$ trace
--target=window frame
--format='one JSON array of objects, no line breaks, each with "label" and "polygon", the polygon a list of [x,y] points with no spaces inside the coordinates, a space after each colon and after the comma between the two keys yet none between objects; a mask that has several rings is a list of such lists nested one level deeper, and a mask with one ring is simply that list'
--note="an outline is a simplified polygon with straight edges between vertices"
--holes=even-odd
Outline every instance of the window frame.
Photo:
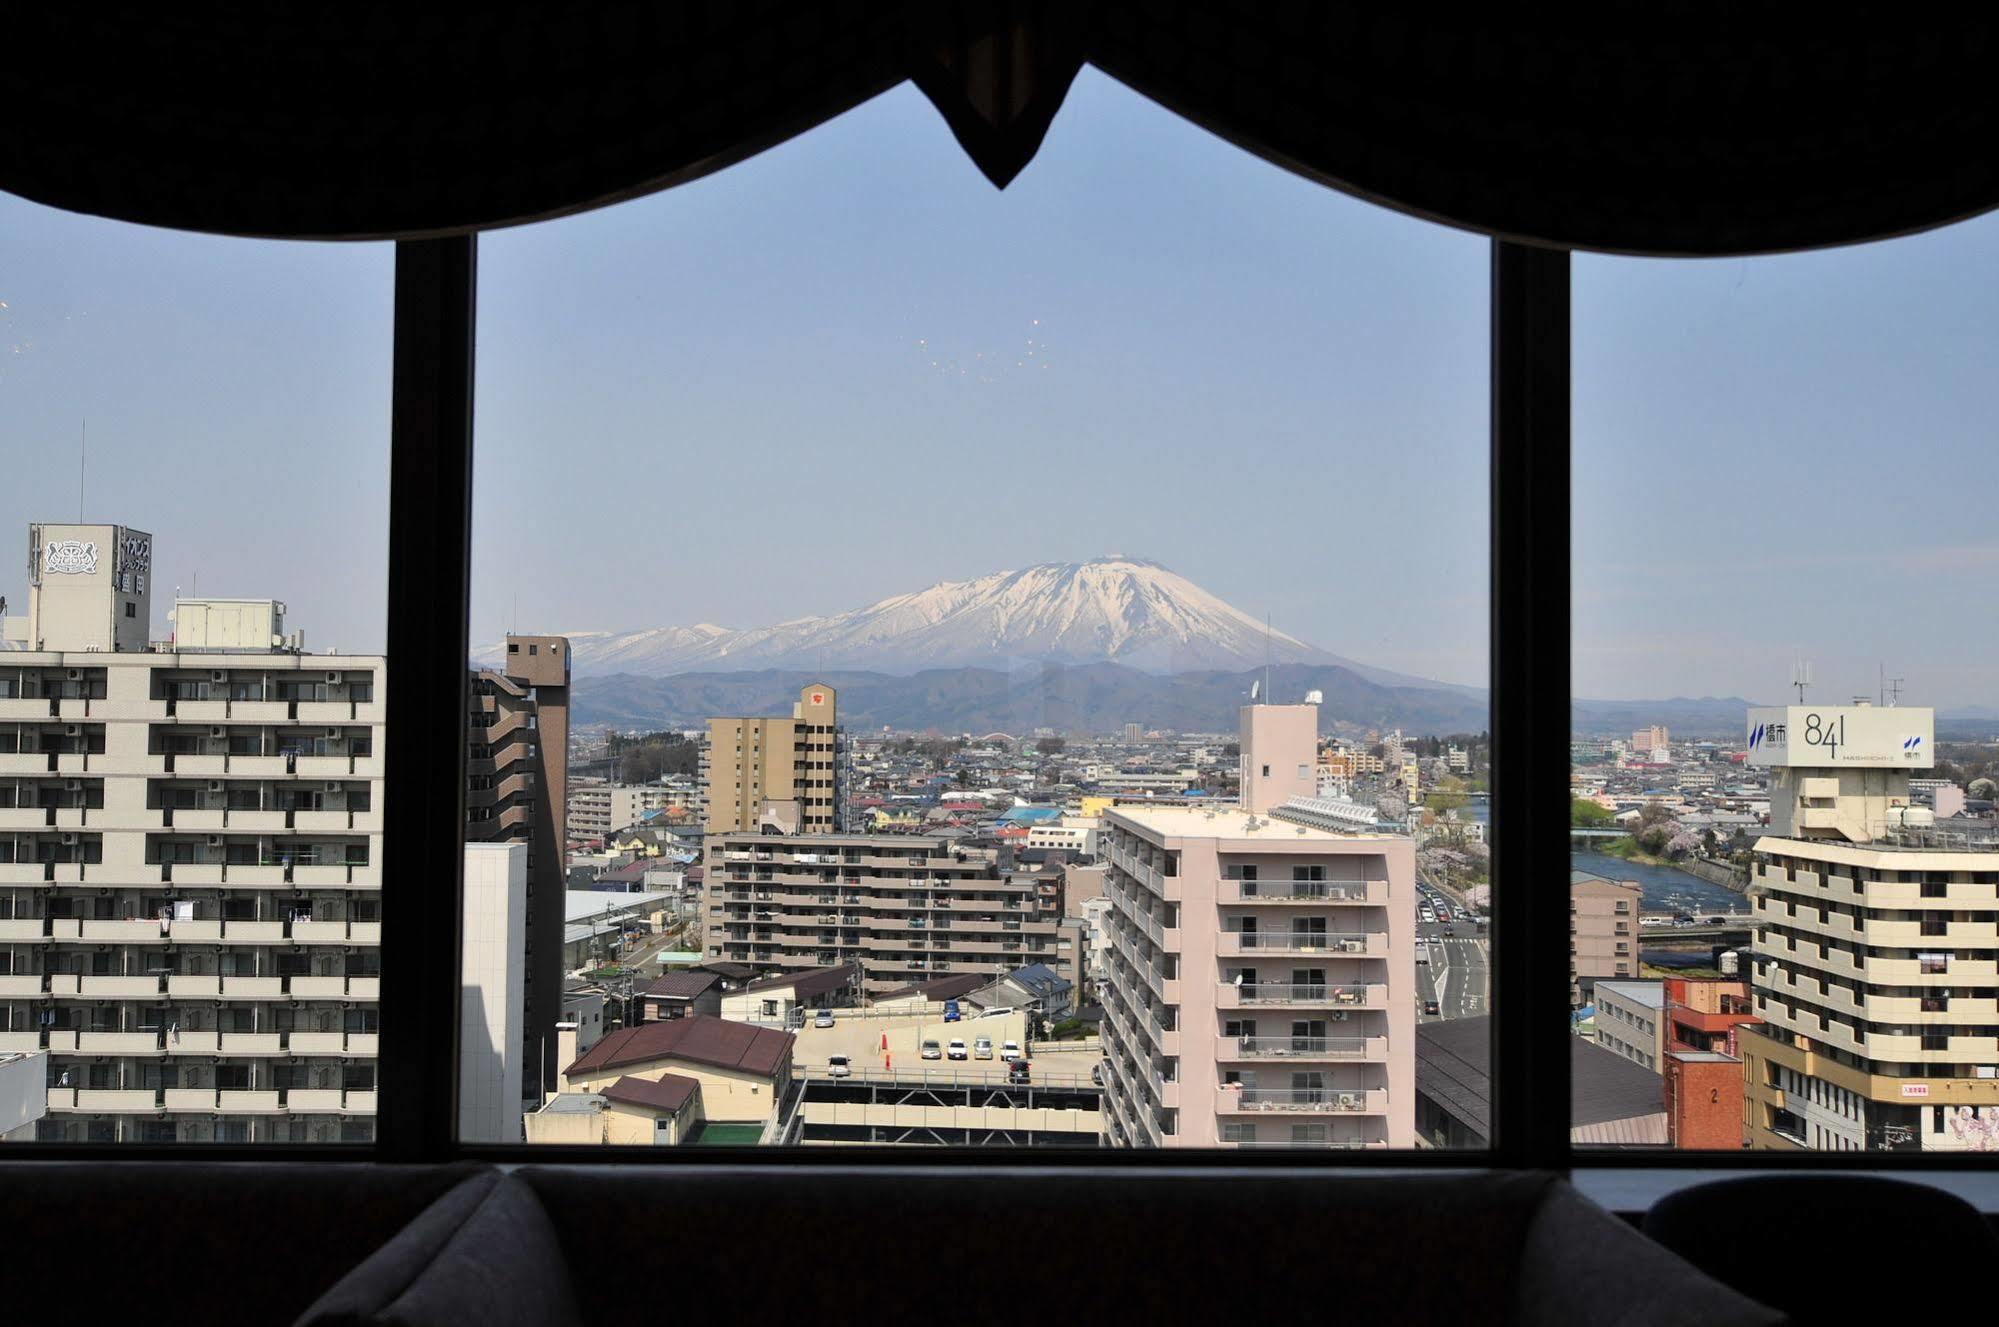
[{"label": "window frame", "polygon": [[[995,1164],[1021,1167],[1019,1148],[847,1149],[626,1147],[472,1143],[457,1139],[458,993],[466,776],[477,261],[476,235],[397,241],[394,286],[387,653],[392,671],[386,709],[383,862],[392,877],[424,885],[394,891],[382,940],[378,1106],[373,1144],[112,1143],[0,1145],[5,1159],[240,1159],[441,1162],[469,1159],[545,1164],[925,1167]],[[1568,1102],[1573,1034],[1568,1028],[1567,911],[1559,892],[1519,886],[1567,872],[1570,674],[1570,252],[1493,239],[1490,268],[1490,698],[1493,877],[1503,882],[1491,907],[1492,1135],[1486,1152],[1419,1149],[1412,1152],[1044,1149],[1030,1154],[1033,1167],[1468,1171],[1501,1166],[1589,1172],[1816,1170],[1992,1173],[1972,1155],[1874,1152],[1599,1151],[1572,1146]]]}]

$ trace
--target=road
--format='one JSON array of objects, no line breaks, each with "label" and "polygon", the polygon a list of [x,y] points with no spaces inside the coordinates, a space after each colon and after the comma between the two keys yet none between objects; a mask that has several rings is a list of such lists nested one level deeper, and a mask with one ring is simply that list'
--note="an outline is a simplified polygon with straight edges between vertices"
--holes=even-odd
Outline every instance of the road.
[{"label": "road", "polygon": [[[1449,924],[1417,920],[1417,937],[1427,947],[1429,963],[1415,966],[1419,1022],[1479,1016],[1489,1012],[1489,939],[1470,925],[1455,919],[1458,911],[1455,900],[1447,900],[1455,920]],[[1423,894],[1432,901],[1447,897],[1424,883]],[[1426,1012],[1429,1001],[1436,1001],[1438,1013]]]}]

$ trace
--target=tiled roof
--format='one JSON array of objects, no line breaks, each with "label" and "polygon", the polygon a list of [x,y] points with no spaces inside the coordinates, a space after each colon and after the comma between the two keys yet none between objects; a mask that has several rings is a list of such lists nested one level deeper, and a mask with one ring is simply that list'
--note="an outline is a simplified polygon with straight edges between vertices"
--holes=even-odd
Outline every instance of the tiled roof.
[{"label": "tiled roof", "polygon": [[621,1077],[614,1083],[600,1089],[598,1094],[607,1100],[625,1102],[678,1112],[699,1089],[699,1082],[693,1078],[665,1073],[656,1081],[628,1076]]},{"label": "tiled roof", "polygon": [[745,992],[790,987],[801,998],[852,985],[855,981],[856,971],[854,965],[838,965],[781,974],[752,983],[744,987]]},{"label": "tiled roof", "polygon": [[673,1059],[757,1074],[773,1074],[789,1056],[795,1039],[790,1033],[699,1015],[687,1018],[644,1024],[608,1034],[562,1072],[571,1076]]},{"label": "tiled roof", "polygon": [[642,995],[692,999],[704,993],[719,982],[722,978],[713,972],[677,971],[664,974],[643,990]]},{"label": "tiled roof", "polygon": [[991,977],[981,972],[955,975],[900,988],[875,997],[876,1001],[919,995],[931,1001],[947,1000],[965,995],[987,984]]}]

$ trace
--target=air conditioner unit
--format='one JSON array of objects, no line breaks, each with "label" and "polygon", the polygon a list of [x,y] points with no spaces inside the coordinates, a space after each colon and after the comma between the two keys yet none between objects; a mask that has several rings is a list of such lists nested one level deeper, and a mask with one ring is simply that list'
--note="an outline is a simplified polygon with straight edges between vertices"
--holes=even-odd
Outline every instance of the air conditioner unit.
[{"label": "air conditioner unit", "polygon": [[225,785],[223,781],[217,780],[208,781],[207,791],[214,793],[220,793],[225,791]]},{"label": "air conditioner unit", "polygon": [[1362,1094],[1356,1093],[1341,1093],[1338,1097],[1338,1106],[1344,1110],[1360,1110],[1365,1102]]},{"label": "air conditioner unit", "polygon": [[338,781],[328,781],[324,784],[323,791],[328,792],[337,792],[341,790],[342,786]]},{"label": "air conditioner unit", "polygon": [[84,791],[84,782],[79,779],[65,780],[65,791],[76,792]]},{"label": "air conditioner unit", "polygon": [[64,735],[70,737],[76,737],[84,735],[82,725],[76,724],[65,725]]},{"label": "air conditioner unit", "polygon": [[325,681],[329,684],[337,684],[341,682],[343,675],[337,671],[328,671],[325,676]]},{"label": "air conditioner unit", "polygon": [[1348,1010],[1333,1010],[1330,1014],[1331,1021],[1340,1022],[1350,1021],[1352,1017],[1352,1012]]},{"label": "air conditioner unit", "polygon": [[60,836],[60,842],[62,846],[75,846],[78,842],[78,836],[73,833],[65,833]]},{"label": "air conditioner unit", "polygon": [[1366,952],[1366,941],[1361,939],[1350,939],[1342,941],[1340,947],[1343,952],[1357,954]]},{"label": "air conditioner unit", "polygon": [[207,847],[218,848],[223,846],[223,838],[219,835],[208,835],[206,841]]},{"label": "air conditioner unit", "polygon": [[83,678],[83,669],[68,669],[66,675],[66,679],[70,681],[81,681]]},{"label": "air conditioner unit", "polygon": [[209,738],[225,738],[227,735],[227,728],[220,726],[211,726],[209,730]]},{"label": "air conditioner unit", "polygon": [[211,679],[212,683],[227,683],[229,675],[226,670],[218,670],[211,671]]},{"label": "air conditioner unit", "polygon": [[328,727],[325,731],[325,736],[330,739],[334,739],[341,736],[341,730],[337,727]]}]

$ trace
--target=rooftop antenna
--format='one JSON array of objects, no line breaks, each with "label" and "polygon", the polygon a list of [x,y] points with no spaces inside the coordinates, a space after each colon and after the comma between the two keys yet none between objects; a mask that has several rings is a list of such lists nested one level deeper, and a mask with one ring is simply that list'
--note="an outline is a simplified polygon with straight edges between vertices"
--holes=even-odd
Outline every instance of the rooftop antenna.
[{"label": "rooftop antenna", "polygon": [[1798,689],[1798,704],[1804,704],[1806,690],[1813,682],[1813,670],[1811,662],[1800,657],[1794,662],[1793,679],[1791,685]]},{"label": "rooftop antenna", "polygon": [[1891,707],[1897,706],[1899,702],[1899,696],[1904,678],[1900,677],[1887,678],[1887,705]]}]

